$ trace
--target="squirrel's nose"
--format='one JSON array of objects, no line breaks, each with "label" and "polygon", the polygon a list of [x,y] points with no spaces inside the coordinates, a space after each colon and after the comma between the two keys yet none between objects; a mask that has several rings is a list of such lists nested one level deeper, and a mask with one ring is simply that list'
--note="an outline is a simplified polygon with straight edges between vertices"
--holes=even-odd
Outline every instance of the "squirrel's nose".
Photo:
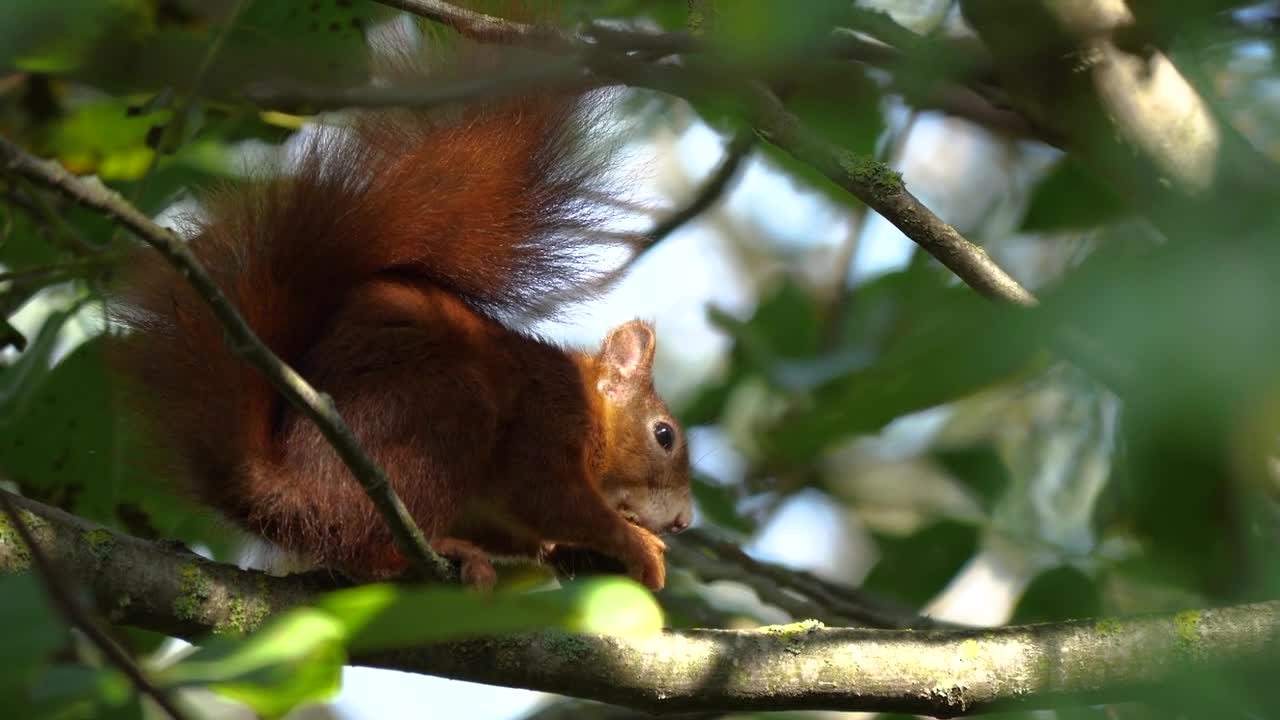
[{"label": "squirrel's nose", "polygon": [[679,533],[687,529],[691,525],[690,516],[688,513],[680,513],[671,523],[668,528],[668,531],[672,533]]}]

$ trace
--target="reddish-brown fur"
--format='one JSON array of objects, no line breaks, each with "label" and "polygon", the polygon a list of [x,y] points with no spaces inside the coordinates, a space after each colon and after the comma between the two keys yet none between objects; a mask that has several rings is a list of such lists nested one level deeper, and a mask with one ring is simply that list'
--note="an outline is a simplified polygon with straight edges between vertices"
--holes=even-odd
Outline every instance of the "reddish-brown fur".
[{"label": "reddish-brown fur", "polygon": [[[329,393],[364,447],[381,466],[437,550],[461,561],[465,580],[484,587],[494,580],[488,554],[540,557],[554,545],[579,546],[614,556],[650,588],[663,585],[662,544],[656,533],[688,524],[687,453],[678,429],[651,383],[653,336],[647,324],[634,322],[615,328],[598,353],[571,352],[510,329],[500,320],[538,307],[548,294],[576,286],[589,273],[582,260],[599,220],[587,200],[600,184],[601,168],[580,143],[592,115],[591,102],[579,96],[505,100],[442,113],[368,114],[345,137],[326,136],[307,145],[297,170],[212,195],[190,247],[262,340],[320,390]],[[404,565],[372,504],[313,424],[291,409],[258,372],[229,352],[215,319],[182,278],[150,251],[139,251],[119,288],[114,317],[133,332],[113,340],[110,358],[134,389],[138,406],[196,494],[243,527],[292,552],[363,579],[395,575]],[[659,447],[655,422],[676,428],[675,448]]]}]

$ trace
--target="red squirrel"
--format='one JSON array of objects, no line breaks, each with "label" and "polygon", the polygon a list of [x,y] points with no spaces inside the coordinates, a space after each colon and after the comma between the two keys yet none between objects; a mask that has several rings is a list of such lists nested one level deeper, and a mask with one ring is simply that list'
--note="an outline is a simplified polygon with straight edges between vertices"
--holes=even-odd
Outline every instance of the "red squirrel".
[{"label": "red squirrel", "polygon": [[[295,169],[208,194],[189,247],[263,342],[321,391],[328,393],[366,451],[382,468],[437,552],[458,562],[464,583],[489,588],[496,579],[491,556],[542,558],[555,547],[588,549],[618,560],[636,580],[655,591],[665,585],[662,533],[683,530],[692,518],[684,433],[653,386],[654,330],[638,319],[611,329],[597,352],[567,350],[504,323],[583,281],[590,268],[585,256],[601,240],[598,195],[605,169],[584,147],[598,101],[577,92],[487,100],[445,110],[361,112],[345,133],[319,133],[305,144]],[[127,331],[109,341],[109,361],[135,391],[133,402],[198,498],[275,546],[358,580],[394,578],[408,568],[375,508],[317,429],[225,345],[220,326],[183,278],[151,250],[141,249],[126,265],[109,307]]]}]

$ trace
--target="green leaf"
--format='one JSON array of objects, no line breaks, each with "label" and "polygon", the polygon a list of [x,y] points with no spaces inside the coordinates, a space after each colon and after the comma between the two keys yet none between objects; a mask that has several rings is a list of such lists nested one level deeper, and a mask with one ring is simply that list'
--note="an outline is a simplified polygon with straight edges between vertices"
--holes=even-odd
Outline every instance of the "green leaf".
[{"label": "green leaf", "polygon": [[978,532],[976,527],[951,521],[942,521],[904,538],[877,535],[880,558],[863,584],[864,589],[891,597],[915,607],[923,606],[940,592],[977,550]]},{"label": "green leaf", "polygon": [[199,686],[208,688],[247,705],[262,717],[277,719],[299,704],[329,699],[339,690],[342,667],[346,659],[343,643],[346,633],[342,623],[330,613],[310,608],[299,608],[282,615],[246,638],[218,637],[178,663],[157,674],[157,679],[168,687]]},{"label": "green leaf", "polygon": [[[316,604],[339,618],[350,634],[349,648],[354,651],[411,647],[447,639],[556,627],[569,631],[630,635],[657,632],[662,626],[662,612],[650,593],[626,578],[601,577],[567,584],[562,590],[530,593],[497,593],[486,596],[456,588],[404,588],[388,585],[374,585],[331,593]],[[448,619],[440,622],[423,622],[423,618]]]},{"label": "green leaf", "polygon": [[1025,590],[1016,607],[1010,622],[1014,624],[1052,622],[1099,616],[1103,610],[1100,594],[1093,579],[1078,569],[1070,566],[1061,566],[1038,574]]},{"label": "green leaf", "polygon": [[347,653],[414,647],[444,640],[555,627],[570,631],[624,634],[652,633],[662,629],[662,612],[650,594],[632,581],[619,578],[594,578],[553,592],[480,594],[453,587],[409,587],[387,584],[368,585],[323,595],[310,606],[289,611],[246,638],[218,637],[163,673],[160,680],[169,686],[205,686],[248,705],[261,715],[275,719],[301,703],[323,700],[336,692]]},{"label": "green leaf", "polygon": [[987,445],[977,447],[936,449],[931,456],[952,475],[972,491],[981,502],[984,509],[990,512],[1009,486],[1011,480],[1007,468],[994,447]]},{"label": "green leaf", "polygon": [[[58,340],[58,333],[72,314],[66,311],[57,311],[47,317],[36,337],[14,363],[0,370],[0,430],[16,430],[17,419],[25,416],[32,402],[32,397],[51,370],[51,356]],[[13,438],[9,437],[0,441],[0,466],[3,466],[4,446],[13,444]]]},{"label": "green leaf", "polygon": [[[37,578],[31,572],[0,577],[0,623],[5,629],[0,645],[0,698],[9,698],[26,693],[28,684],[53,653],[69,641],[68,629],[53,612]],[[7,525],[7,519],[0,518],[6,529],[0,535],[0,545],[23,542]]]},{"label": "green leaf", "polygon": [[147,140],[152,128],[162,126],[170,121],[171,112],[164,110],[136,114],[130,111],[131,103],[122,98],[109,98],[79,107],[59,118],[48,127],[44,148],[46,154],[51,154],[74,174],[98,174],[104,180],[140,177],[150,166],[154,153]]},{"label": "green leaf", "polygon": [[[111,394],[102,363],[100,342],[95,340],[82,345],[61,361],[46,375],[29,386],[29,394],[0,423],[0,465],[8,476],[26,487],[46,490],[74,486],[81,489],[112,487],[116,427],[111,418]],[[110,516],[109,508],[98,507],[95,516]],[[92,503],[82,503],[78,509],[89,510]]]},{"label": "green leaf", "polygon": [[[6,203],[0,202],[0,264],[9,270],[46,265],[56,262],[62,257],[61,251],[42,236],[42,230],[33,223],[30,214]],[[7,313],[17,309],[21,303],[7,301],[0,305],[0,312]],[[4,297],[8,291],[0,291],[0,298]]]},{"label": "green leaf", "polygon": [[692,493],[700,515],[715,525],[747,536],[755,530],[755,523],[737,512],[737,495],[732,488],[695,473],[690,479]]},{"label": "green leaf", "polygon": [[[834,145],[863,159],[872,159],[875,155],[877,142],[885,129],[884,114],[881,110],[881,96],[878,86],[868,78],[864,67],[847,62],[807,67],[805,75],[792,79],[785,98],[785,105],[800,121]],[[765,154],[782,168],[797,185],[819,192],[832,202],[851,207],[861,205],[861,201],[817,169],[769,143],[761,145]]]},{"label": "green leaf", "polygon": [[764,439],[771,455],[782,460],[804,460],[847,437],[876,431],[895,418],[962,398],[1029,369],[1040,347],[1039,342],[1052,327],[1028,310],[991,303],[963,287],[950,292],[913,326],[893,340],[874,364],[848,373],[811,391],[807,403],[778,422]]},{"label": "green leaf", "polygon": [[85,62],[99,41],[112,35],[131,36],[136,29],[148,27],[152,20],[152,3],[142,0],[66,0],[56,3],[49,3],[38,0],[6,0],[5,22],[0,25],[0,67],[12,67],[33,72],[56,73],[73,69]]},{"label": "green leaf", "polygon": [[1142,542],[1146,567],[1164,581],[1189,591],[1260,596],[1276,588],[1276,519],[1272,502],[1261,495],[1270,480],[1265,458],[1274,452],[1280,418],[1276,369],[1280,364],[1280,289],[1273,274],[1280,257],[1273,227],[1258,227],[1255,234],[1220,242],[1170,243],[1139,253],[1107,247],[1099,250],[1061,285],[1041,295],[1043,311],[1087,335],[1121,365],[1137,369],[1123,385],[1122,435],[1125,467],[1116,475],[1123,485],[1114,497],[1111,522]]},{"label": "green leaf", "polygon": [[838,0],[812,0],[799,4],[785,0],[760,0],[752,2],[718,3],[714,34],[710,37],[716,53],[732,61],[765,64],[783,61],[791,57],[809,57],[815,46],[825,40],[833,27],[838,24],[839,14],[847,4]]},{"label": "green leaf", "polygon": [[0,28],[0,66],[15,65],[24,69],[58,74],[109,92],[156,92],[163,88],[178,88],[182,93],[192,86],[192,78],[200,77],[199,90],[208,97],[240,98],[244,89],[255,84],[276,85],[357,84],[368,79],[368,55],[364,32],[376,19],[390,16],[390,10],[368,0],[310,0],[306,2],[250,2],[228,31],[227,3],[184,3],[178,17],[154,17],[154,3],[143,0],[72,0],[54,5],[33,0],[11,0],[17,5]]},{"label": "green leaf", "polygon": [[821,311],[815,299],[788,278],[761,301],[752,317],[746,321],[740,320],[714,307],[708,309],[709,321],[733,337],[734,344],[730,357],[731,367],[742,371],[742,375],[763,377],[777,388],[811,387],[827,371],[814,359],[821,347],[822,325]]},{"label": "green leaf", "polygon": [[1040,233],[1091,229],[1120,219],[1128,212],[1122,201],[1108,188],[1098,181],[1070,156],[1065,156],[1035,188],[1020,228],[1021,233]]},{"label": "green leaf", "polygon": [[[211,543],[216,549],[225,545],[225,530],[218,531],[219,521],[177,493],[158,487],[158,483],[171,480],[151,471],[149,460],[154,453],[129,417],[117,407],[116,389],[107,373],[103,357],[103,338],[95,338],[79,346],[46,374],[11,375],[12,367],[0,375],[6,388],[13,382],[22,392],[12,402],[5,400],[0,418],[0,470],[35,498],[49,501],[83,517],[118,526],[127,507],[131,517],[145,516],[152,535]],[[43,335],[27,350],[19,364],[28,362],[26,355],[45,348]],[[30,361],[38,369],[43,361],[34,354]]]},{"label": "green leaf", "polygon": [[32,689],[29,707],[22,717],[35,720],[140,720],[144,717],[141,704],[132,684],[124,675],[112,668],[92,668],[62,664],[50,668],[42,674]]}]

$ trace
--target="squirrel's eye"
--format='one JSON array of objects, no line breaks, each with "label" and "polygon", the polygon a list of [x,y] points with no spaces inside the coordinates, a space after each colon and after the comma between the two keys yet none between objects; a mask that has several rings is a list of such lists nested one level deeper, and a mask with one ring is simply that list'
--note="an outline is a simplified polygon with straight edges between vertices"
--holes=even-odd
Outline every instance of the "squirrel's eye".
[{"label": "squirrel's eye", "polygon": [[665,422],[657,422],[653,428],[654,437],[658,443],[664,450],[669,451],[673,448],[675,440],[675,432],[671,425]]}]

